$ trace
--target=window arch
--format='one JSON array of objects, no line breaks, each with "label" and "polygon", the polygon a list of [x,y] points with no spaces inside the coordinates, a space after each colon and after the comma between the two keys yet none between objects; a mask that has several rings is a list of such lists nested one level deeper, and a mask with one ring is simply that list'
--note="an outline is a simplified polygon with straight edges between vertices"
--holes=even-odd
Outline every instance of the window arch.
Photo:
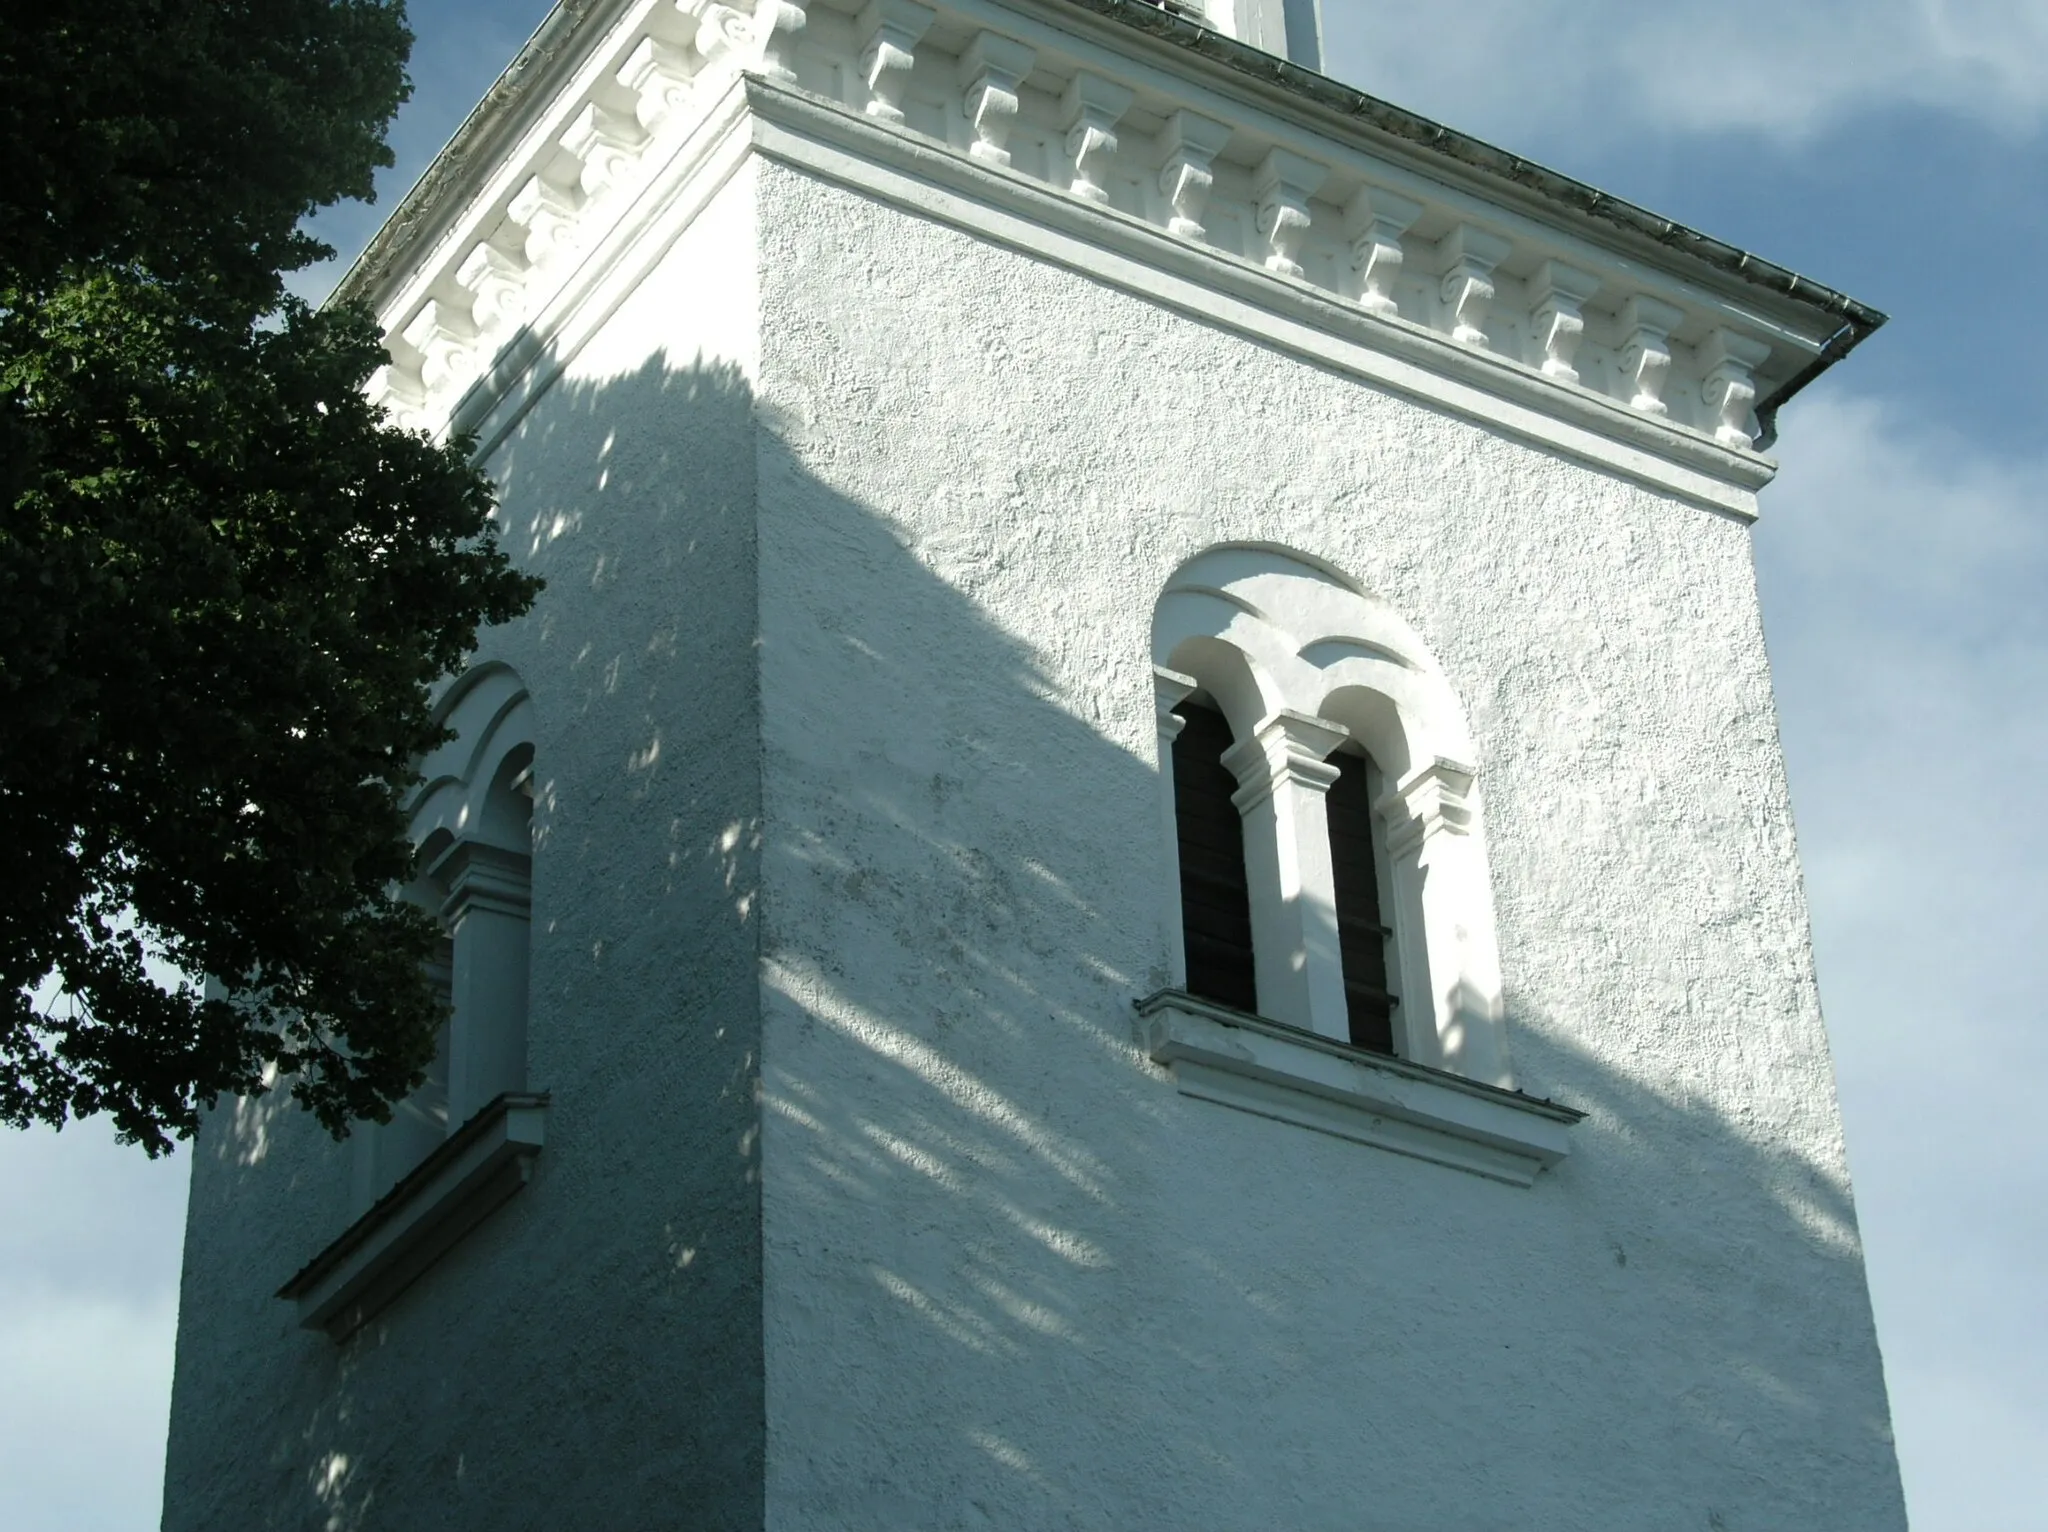
[{"label": "window arch", "polygon": [[514,670],[490,662],[463,675],[440,700],[435,716],[453,735],[421,762],[421,780],[408,805],[417,874],[406,894],[439,916],[448,935],[438,965],[452,1008],[427,1079],[378,1132],[365,1134],[358,1164],[358,1202],[373,1201],[497,1097],[525,1090],[530,943],[533,723],[529,694]]},{"label": "window arch", "polygon": [[1232,742],[1219,758],[1235,777],[1250,909],[1256,1011],[1272,1019],[1493,1084],[1512,1086],[1501,1020],[1500,978],[1472,739],[1456,694],[1417,633],[1386,602],[1316,559],[1271,546],[1225,546],[1198,553],[1170,577],[1155,610],[1153,640],[1162,755],[1169,847],[1177,893],[1171,948],[1175,983],[1192,988],[1201,982],[1186,911],[1191,877],[1182,864],[1179,745],[1193,708],[1209,708],[1227,724]]}]

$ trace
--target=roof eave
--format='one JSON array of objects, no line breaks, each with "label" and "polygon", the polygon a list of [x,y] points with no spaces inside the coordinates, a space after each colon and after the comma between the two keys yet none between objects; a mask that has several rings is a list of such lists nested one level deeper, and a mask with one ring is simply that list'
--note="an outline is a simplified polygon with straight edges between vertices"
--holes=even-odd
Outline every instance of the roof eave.
[{"label": "roof eave", "polygon": [[[1833,330],[1817,356],[1756,406],[1768,447],[1778,409],[1887,321],[1884,313],[1777,264],[1454,129],[1218,32],[1147,0],[1062,0],[1070,5],[1163,41],[1365,128],[1426,158],[1448,163],[1480,181],[1609,227],[1630,243],[1647,243],[1832,321]],[[459,185],[467,169],[523,128],[528,114],[547,101],[550,87],[576,63],[579,44],[617,19],[631,0],[560,0],[337,284],[330,301],[375,301],[376,291],[406,249],[437,234],[436,221],[454,211],[444,193]]]}]

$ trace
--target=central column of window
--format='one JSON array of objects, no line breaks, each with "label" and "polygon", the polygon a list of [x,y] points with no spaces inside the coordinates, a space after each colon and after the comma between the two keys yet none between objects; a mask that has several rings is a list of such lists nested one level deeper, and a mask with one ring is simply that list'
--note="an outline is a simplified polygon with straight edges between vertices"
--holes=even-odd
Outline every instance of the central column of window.
[{"label": "central column of window", "polygon": [[1232,746],[1221,759],[1241,784],[1232,798],[1243,817],[1259,1009],[1262,1015],[1347,1042],[1351,1031],[1332,887],[1331,852],[1325,795],[1339,773],[1326,759],[1349,735],[1343,727],[1290,710],[1280,710],[1264,720],[1250,737]]}]

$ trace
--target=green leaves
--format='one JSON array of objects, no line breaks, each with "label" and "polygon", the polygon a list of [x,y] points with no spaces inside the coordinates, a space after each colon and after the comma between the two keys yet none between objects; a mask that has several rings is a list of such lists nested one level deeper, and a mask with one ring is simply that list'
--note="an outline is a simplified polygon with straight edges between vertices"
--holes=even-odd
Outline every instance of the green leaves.
[{"label": "green leaves", "polygon": [[[437,933],[427,916],[388,897],[410,868],[400,808],[412,761],[435,741],[428,689],[462,662],[482,624],[508,620],[529,606],[538,585],[510,570],[491,534],[492,493],[460,442],[444,446],[388,426],[360,389],[385,358],[374,321],[358,310],[315,311],[282,295],[277,274],[309,253],[293,226],[311,205],[367,190],[401,86],[405,37],[397,5],[315,0],[127,5],[100,0],[27,25],[0,43],[1,120],[38,96],[81,105],[31,133],[39,200],[0,192],[0,718],[0,1119],[20,1123],[107,1111],[122,1135],[160,1153],[218,1093],[259,1091],[270,1068],[335,1132],[405,1093],[429,1060],[441,1005],[421,972]],[[168,993],[149,978],[148,960],[231,980],[235,994]],[[32,993],[54,972],[72,999],[54,1016],[37,1012]],[[105,206],[86,206],[69,188],[94,174],[110,175]]]},{"label": "green leaves", "polygon": [[66,0],[61,4],[11,7],[0,38],[0,141],[9,144],[10,174],[0,182],[0,234],[9,285],[35,296],[55,289],[69,270],[135,264],[176,285],[193,307],[231,316],[260,314],[276,300],[280,276],[328,253],[297,227],[306,213],[342,198],[369,198],[375,169],[390,163],[384,128],[407,92],[403,69],[411,41],[400,0]]}]

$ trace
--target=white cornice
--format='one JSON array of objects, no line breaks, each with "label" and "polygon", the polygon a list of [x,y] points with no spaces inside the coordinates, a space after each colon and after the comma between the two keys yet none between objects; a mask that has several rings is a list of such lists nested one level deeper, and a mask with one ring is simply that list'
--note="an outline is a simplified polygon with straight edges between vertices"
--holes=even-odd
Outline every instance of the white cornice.
[{"label": "white cornice", "polygon": [[755,76],[736,81],[654,173],[634,208],[614,222],[463,398],[450,424],[476,433],[488,453],[752,152],[1061,265],[1181,312],[1708,508],[1746,518],[1754,514],[1754,494],[1772,475],[1769,461],[1620,406],[1400,319],[1386,320],[1238,257],[1187,243],[1116,211],[1046,190],[1028,178],[937,149],[921,139]]},{"label": "white cornice", "polygon": [[[1220,80],[1226,92],[1298,122],[1315,136],[1352,142],[1439,182],[1463,186],[1485,204],[1526,207],[1539,219],[1587,231],[1625,256],[1632,251],[1656,269],[1692,273],[1714,289],[1807,317],[1797,329],[1847,327],[1860,339],[1885,322],[1884,315],[1811,279],[1429,119],[1233,39],[1222,13],[1231,0],[1209,0],[1216,16],[1191,21],[1189,7],[1146,0],[1002,0],[1007,8],[1048,14],[1058,26],[1096,37],[1115,52],[1159,57],[1170,73]],[[381,307],[396,273],[415,263],[420,240],[437,238],[517,133],[560,91],[563,79],[639,0],[560,0],[344,277],[337,292]],[[832,6],[853,8],[860,0],[825,0]]]},{"label": "white cornice", "polygon": [[[877,96],[862,67],[886,18],[763,0],[756,16],[719,0],[631,0],[487,174],[421,263],[386,287],[383,312],[394,360],[372,387],[400,417],[435,430],[455,423],[493,438],[578,347],[747,155],[757,153],[1535,444],[1727,514],[1748,518],[1774,466],[1746,446],[1750,403],[1813,357],[1825,339],[1530,218],[1250,107],[1191,71],[1174,75],[1142,36],[1116,55],[1081,34],[1106,25],[1074,11],[1075,31],[1051,24],[1031,0],[952,0],[922,33],[899,22],[887,31],[888,79]],[[1077,139],[1084,91],[1098,121]],[[1089,157],[1084,177],[1063,146],[1079,142]]]},{"label": "white cornice", "polygon": [[1123,213],[1046,190],[1024,176],[984,166],[765,81],[749,81],[753,145],[763,155],[1082,273],[1220,327],[1236,330],[1284,350],[1715,510],[1753,518],[1755,492],[1770,481],[1776,465],[1752,452],[1730,450],[1697,432],[1652,417],[1400,318],[1380,316],[1242,258],[1185,241]]},{"label": "white cornice", "polygon": [[455,408],[447,426],[477,434],[479,456],[487,456],[514,426],[527,407],[557,379],[591,337],[754,151],[749,134],[749,88],[778,89],[764,81],[735,79],[654,172],[640,198],[613,221],[596,248],[585,248],[580,258],[518,336],[492,362]]}]

